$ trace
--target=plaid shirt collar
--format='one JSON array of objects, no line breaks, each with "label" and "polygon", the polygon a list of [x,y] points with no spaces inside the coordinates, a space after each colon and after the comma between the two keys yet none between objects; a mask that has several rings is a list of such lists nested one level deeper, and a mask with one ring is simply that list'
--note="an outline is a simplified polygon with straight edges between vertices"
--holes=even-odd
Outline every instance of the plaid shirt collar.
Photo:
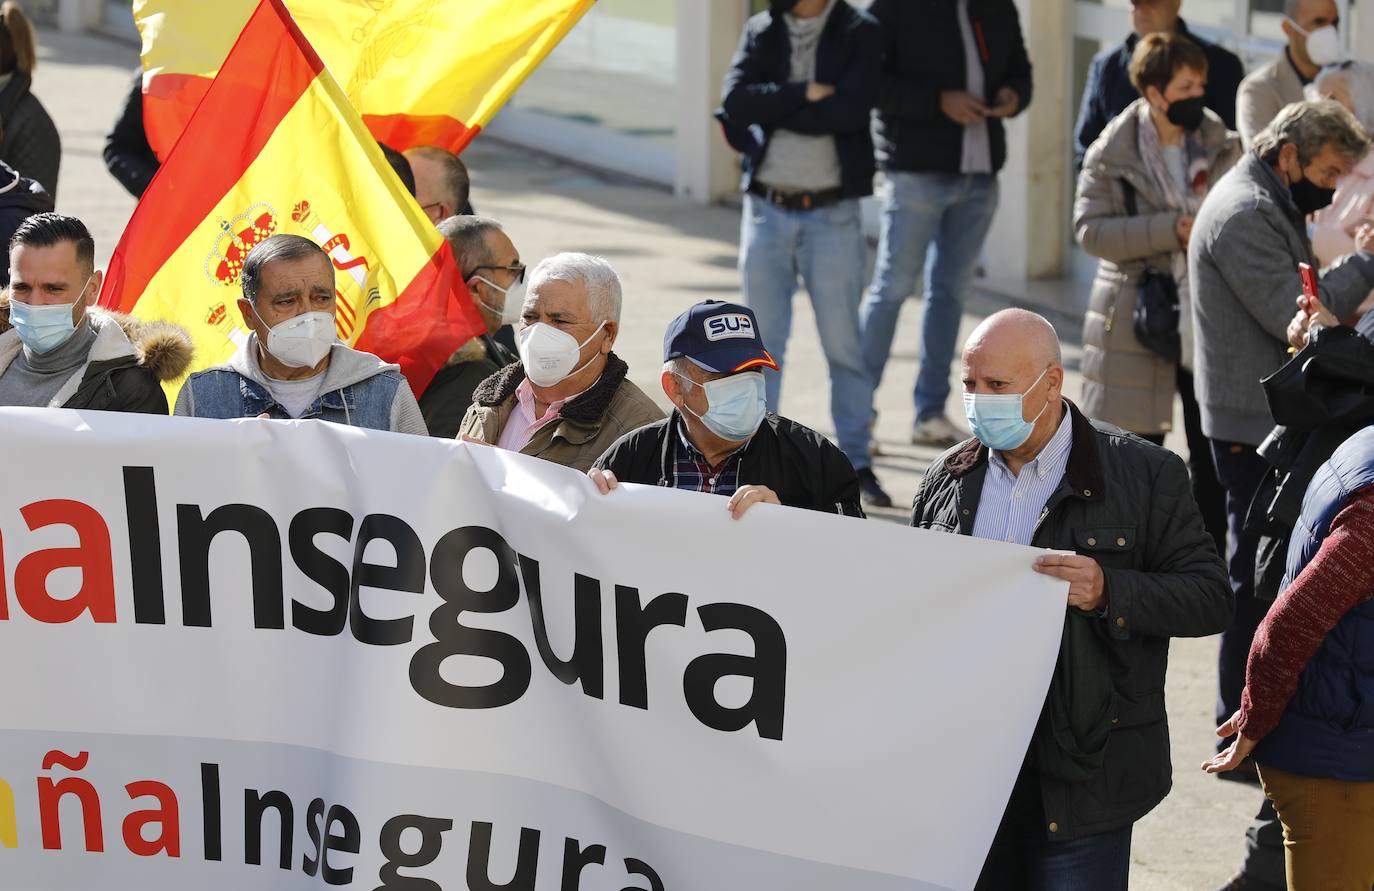
[{"label": "plaid shirt collar", "polygon": [[673,423],[677,432],[673,462],[674,475],[672,483],[674,488],[711,494],[732,495],[738,487],[738,474],[741,455],[747,445],[747,441],[731,453],[716,467],[712,467],[704,456],[689,440],[685,421],[675,412]]}]

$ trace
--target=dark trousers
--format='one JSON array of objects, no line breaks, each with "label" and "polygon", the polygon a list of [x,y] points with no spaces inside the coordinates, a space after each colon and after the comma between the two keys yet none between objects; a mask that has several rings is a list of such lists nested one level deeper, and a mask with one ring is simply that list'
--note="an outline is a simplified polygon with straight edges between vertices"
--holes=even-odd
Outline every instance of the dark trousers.
[{"label": "dark trousers", "polygon": [[[1258,455],[1255,446],[1212,439],[1211,448],[1218,479],[1225,492],[1228,533],[1226,556],[1230,583],[1236,597],[1236,614],[1230,627],[1223,632],[1218,664],[1219,678],[1216,718],[1219,726],[1239,709],[1249,650],[1256,628],[1267,612],[1268,604],[1254,598],[1254,574],[1258,536],[1244,531],[1244,523],[1252,499],[1269,465]],[[1230,744],[1219,742],[1219,750]]]},{"label": "dark trousers", "polygon": [[1202,429],[1199,405],[1196,398],[1193,374],[1179,365],[1176,378],[1177,390],[1182,404],[1186,441],[1189,453],[1187,459],[1193,494],[1203,519],[1205,529],[1212,536],[1219,554],[1225,554],[1228,528],[1226,493],[1219,480],[1209,441]]},{"label": "dark trousers", "polygon": [[1067,841],[1049,840],[1041,799],[1039,782],[1034,769],[1023,765],[974,891],[1128,891],[1132,826]]},{"label": "dark trousers", "polygon": [[[1266,614],[1270,604],[1254,597],[1254,575],[1258,536],[1245,533],[1243,527],[1253,496],[1269,466],[1250,445],[1212,440],[1211,449],[1219,482],[1224,489],[1228,531],[1226,554],[1231,585],[1236,595],[1236,614],[1231,625],[1222,635],[1218,659],[1218,692],[1216,715],[1218,726],[1239,709],[1250,647],[1256,630]],[[1286,887],[1282,829],[1272,805],[1263,798],[1258,814],[1246,833],[1245,853],[1242,870],[1248,876],[1277,888]],[[1230,746],[1231,739],[1218,741],[1218,751]]]},{"label": "dark trousers", "polygon": [[[1193,375],[1179,365],[1176,378],[1177,390],[1183,407],[1184,429],[1188,451],[1186,462],[1190,475],[1192,493],[1201,513],[1205,528],[1215,543],[1218,554],[1225,554],[1228,528],[1225,491],[1219,481],[1208,438],[1202,432],[1199,406],[1195,395]],[[1164,445],[1165,434],[1141,434],[1142,438],[1160,446]]]}]

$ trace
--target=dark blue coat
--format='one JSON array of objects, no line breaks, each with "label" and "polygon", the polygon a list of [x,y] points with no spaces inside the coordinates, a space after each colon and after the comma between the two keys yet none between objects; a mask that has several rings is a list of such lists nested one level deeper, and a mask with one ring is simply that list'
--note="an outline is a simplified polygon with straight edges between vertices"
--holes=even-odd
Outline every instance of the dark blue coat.
[{"label": "dark blue coat", "polygon": [[810,135],[833,134],[841,167],[842,193],[846,199],[871,195],[875,164],[869,121],[879,92],[883,43],[879,25],[872,17],[841,0],[831,12],[818,45],[815,81],[835,87],[835,95],[817,102],[806,101],[806,84],[790,82],[790,40],[783,16],[766,10],[751,17],[746,24],[742,40],[726,76],[722,104],[716,115],[724,127],[727,142],[744,156],[743,188],[747,190],[766,154],[771,134],[779,128]]},{"label": "dark blue coat", "polygon": [[[1363,782],[1374,781],[1374,601],[1367,601],[1349,611],[1327,635],[1317,653],[1302,672],[1297,689],[1277,727],[1260,742],[1253,756],[1259,764],[1306,776]],[[1317,553],[1333,521],[1354,493],[1374,484],[1374,427],[1366,427],[1342,444],[1314,478],[1306,493],[1302,513],[1290,543],[1285,590]]]},{"label": "dark blue coat", "polygon": [[[1122,44],[1098,54],[1092,59],[1075,132],[1075,159],[1079,168],[1088,149],[1110,121],[1118,115],[1139,96],[1129,77],[1129,64],[1139,37],[1133,33]],[[1191,39],[1203,49],[1208,61],[1207,85],[1205,95],[1206,105],[1220,117],[1227,127],[1234,130],[1236,126],[1236,98],[1245,71],[1241,62],[1235,54],[1188,31],[1185,23],[1179,19],[1178,33]]]}]

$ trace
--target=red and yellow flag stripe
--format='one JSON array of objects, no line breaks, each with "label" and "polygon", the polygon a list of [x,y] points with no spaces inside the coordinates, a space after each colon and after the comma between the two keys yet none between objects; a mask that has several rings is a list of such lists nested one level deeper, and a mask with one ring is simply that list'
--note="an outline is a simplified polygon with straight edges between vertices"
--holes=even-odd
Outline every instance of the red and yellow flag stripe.
[{"label": "red and yellow flag stripe", "polygon": [[135,315],[177,322],[190,332],[197,348],[193,370],[224,362],[248,335],[237,307],[242,262],[252,247],[274,233],[291,232],[311,238],[328,252],[336,270],[338,332],[343,340],[399,364],[418,395],[458,345],[483,329],[445,242],[404,189],[345,95],[280,0],[263,0],[248,21],[164,165],[141,200],[113,256],[100,302]]},{"label": "red and yellow flag stripe", "polygon": [[[485,126],[526,78],[592,6],[595,0],[284,0],[375,138],[401,150],[418,145],[437,145],[458,153]],[[149,140],[159,157],[165,157],[185,126],[237,35],[254,10],[254,0],[217,0],[213,3],[182,0],[133,0],[134,15],[142,35],[145,76],[144,120]]]}]

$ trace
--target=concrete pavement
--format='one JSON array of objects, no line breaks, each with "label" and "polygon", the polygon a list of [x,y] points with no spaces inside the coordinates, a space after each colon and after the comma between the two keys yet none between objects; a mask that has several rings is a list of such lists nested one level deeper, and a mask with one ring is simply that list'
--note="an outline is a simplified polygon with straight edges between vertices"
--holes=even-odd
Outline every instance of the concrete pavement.
[{"label": "concrete pavement", "polygon": [[[624,277],[626,296],[618,352],[629,362],[632,378],[649,393],[660,395],[661,335],[668,321],[689,304],[707,297],[737,299],[738,210],[720,207],[704,208],[676,200],[666,191],[598,176],[532,153],[480,138],[466,155],[474,183],[473,202],[480,213],[501,219],[527,263],[558,250],[577,249],[607,256]],[[1175,767],[1175,792],[1136,827],[1131,886],[1139,891],[1205,891],[1227,881],[1239,861],[1243,831],[1261,798],[1253,788],[1204,777],[1196,767],[1211,752],[1215,640],[1175,641],[1167,688]],[[35,89],[62,131],[64,153],[58,196],[58,209],[84,218],[96,237],[98,262],[106,262],[135,203],[105,171],[100,154],[104,136],[118,111],[137,61],[136,48],[102,39],[44,32]],[[920,304],[913,300],[903,309],[893,357],[878,396],[877,438],[882,451],[875,468],[899,506],[908,504],[933,451],[908,445]],[[797,297],[782,413],[831,434],[827,379],[812,315],[804,295]],[[1078,392],[1076,330],[1073,320],[1056,320],[1066,340],[1070,397]],[[970,733],[999,733],[998,715],[987,715]],[[983,297],[969,308],[982,314],[998,304]],[[951,417],[962,416],[956,387],[949,406]],[[881,511],[884,519],[902,521],[904,510]],[[965,335],[981,317],[973,312],[964,318]]]}]

